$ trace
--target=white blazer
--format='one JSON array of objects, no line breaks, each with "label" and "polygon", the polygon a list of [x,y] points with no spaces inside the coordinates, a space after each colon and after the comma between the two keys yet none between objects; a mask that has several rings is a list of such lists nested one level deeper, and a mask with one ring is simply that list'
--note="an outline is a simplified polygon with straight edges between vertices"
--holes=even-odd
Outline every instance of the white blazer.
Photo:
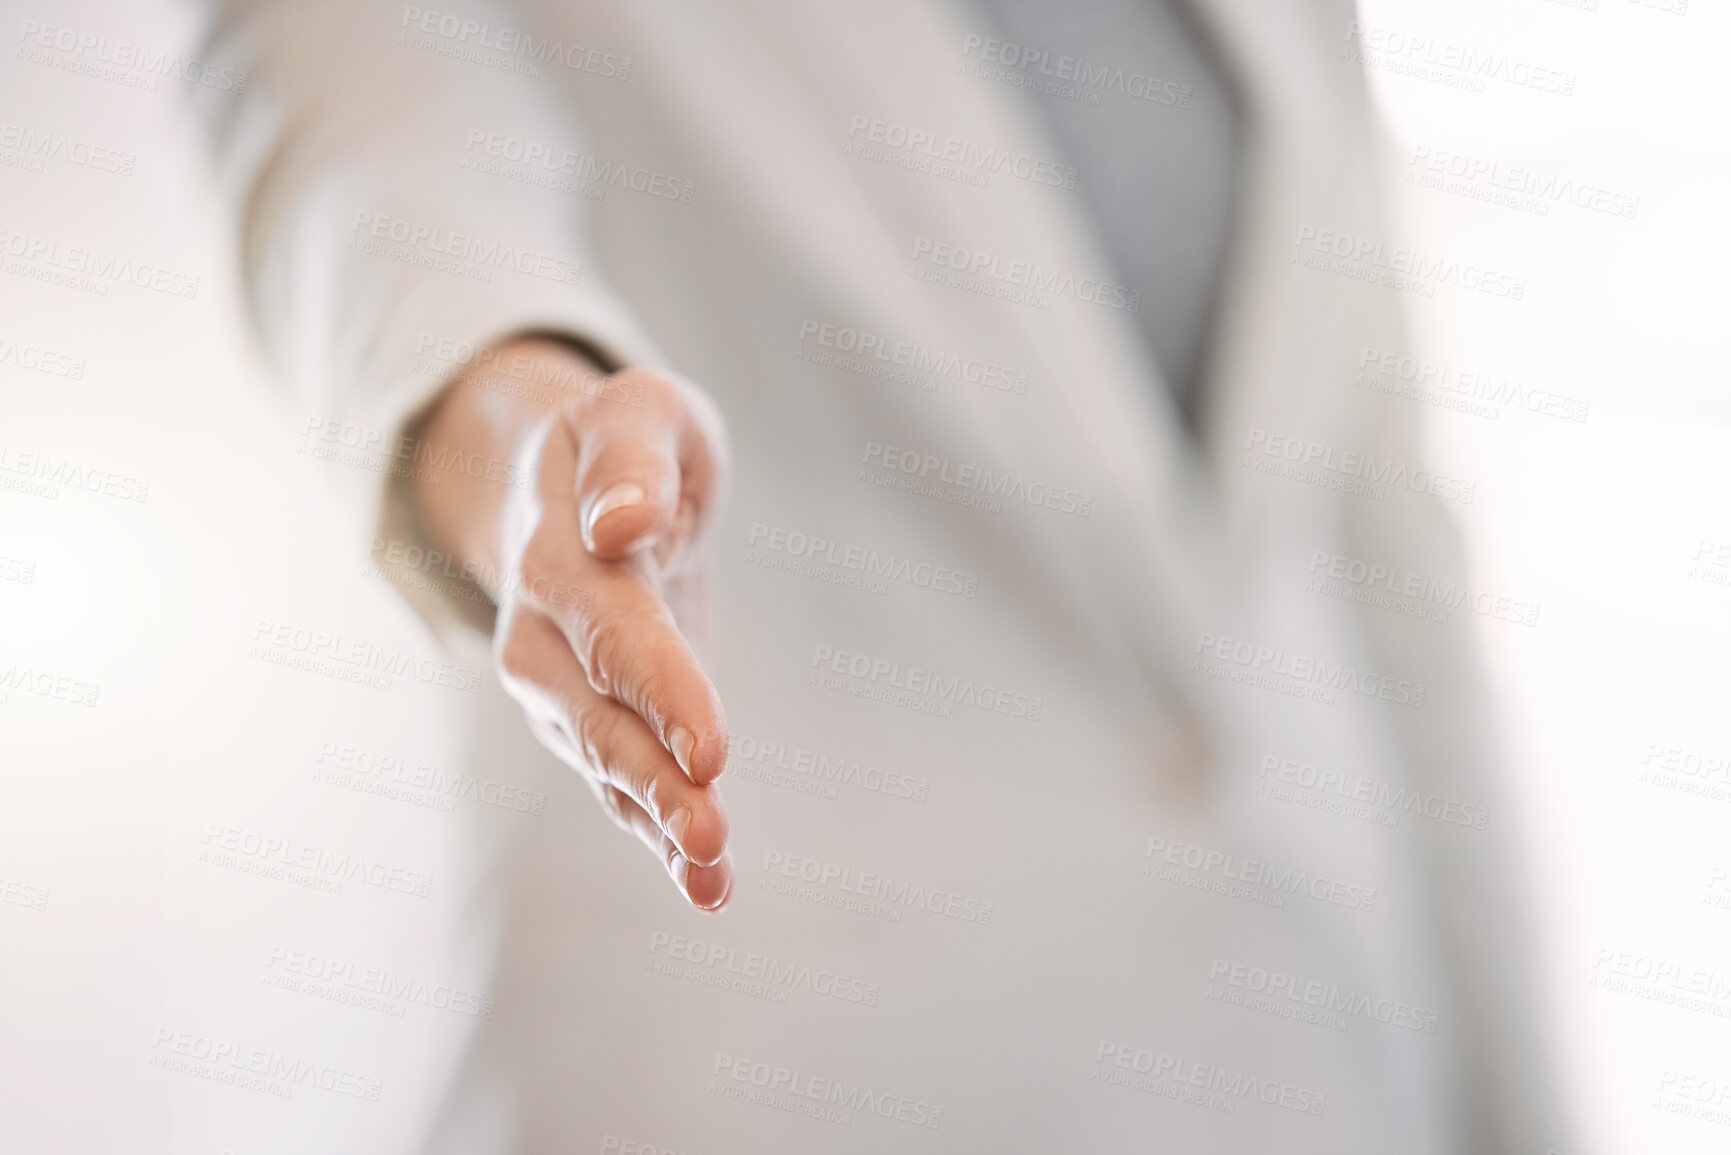
[{"label": "white blazer", "polygon": [[[1424,468],[1413,403],[1359,384],[1380,356],[1406,351],[1396,290],[1363,278],[1353,248],[1393,242],[1378,204],[1374,124],[1342,0],[1194,0],[1247,102],[1245,178],[1196,439],[1178,423],[1077,194],[1038,178],[1048,143],[1023,87],[990,77],[961,3],[624,0],[502,5],[235,1],[217,15],[213,51],[249,73],[247,92],[214,116],[260,336],[304,404],[362,431],[394,431],[430,400],[467,353],[529,328],[571,334],[612,363],[673,368],[712,390],[729,422],[738,474],[721,535],[711,665],[736,738],[726,789],[739,874],[733,907],[715,920],[686,911],[649,861],[597,813],[507,840],[477,909],[497,948],[496,1017],[481,1024],[427,1150],[593,1150],[608,1134],[684,1151],[1542,1151],[1565,1144],[1533,996],[1499,755],[1462,612],[1446,625],[1314,589],[1355,561],[1435,584],[1465,581],[1445,505],[1471,491]],[[477,718],[475,760],[527,760],[545,790],[569,780],[493,690]],[[419,596],[418,609],[451,646],[479,650],[459,603]],[[1102,100],[1135,99],[1132,62],[1085,62]],[[382,539],[407,540],[390,488],[358,470],[356,500],[382,503]]]}]

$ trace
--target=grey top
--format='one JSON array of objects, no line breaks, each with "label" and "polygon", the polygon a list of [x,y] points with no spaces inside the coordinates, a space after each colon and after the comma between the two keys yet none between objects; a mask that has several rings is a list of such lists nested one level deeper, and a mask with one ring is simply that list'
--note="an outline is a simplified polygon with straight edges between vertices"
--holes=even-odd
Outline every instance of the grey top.
[{"label": "grey top", "polygon": [[[1059,148],[1078,171],[1078,186],[1122,283],[1143,293],[1138,319],[1143,338],[1181,409],[1193,406],[1214,301],[1226,253],[1242,121],[1231,80],[1182,0],[973,0],[989,25],[1018,50],[1001,60],[1046,85],[1030,84],[1023,89],[1044,118]],[[1062,56],[1079,63],[1059,65]],[[1022,64],[1023,51],[1036,54]]]}]

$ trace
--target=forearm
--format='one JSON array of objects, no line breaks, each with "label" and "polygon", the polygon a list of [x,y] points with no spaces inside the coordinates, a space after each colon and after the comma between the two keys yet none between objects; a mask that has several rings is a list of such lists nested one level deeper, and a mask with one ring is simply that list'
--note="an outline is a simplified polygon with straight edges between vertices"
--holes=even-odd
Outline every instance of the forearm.
[{"label": "forearm", "polygon": [[605,374],[577,348],[548,338],[527,336],[503,342],[489,358],[464,370],[436,400],[416,429],[417,456],[432,462],[485,462],[489,468],[475,470],[456,468],[415,470],[410,486],[427,532],[440,549],[463,560],[491,594],[497,595],[501,572],[499,537],[500,513],[508,486],[500,481],[525,433],[566,398],[581,392],[596,393]]}]

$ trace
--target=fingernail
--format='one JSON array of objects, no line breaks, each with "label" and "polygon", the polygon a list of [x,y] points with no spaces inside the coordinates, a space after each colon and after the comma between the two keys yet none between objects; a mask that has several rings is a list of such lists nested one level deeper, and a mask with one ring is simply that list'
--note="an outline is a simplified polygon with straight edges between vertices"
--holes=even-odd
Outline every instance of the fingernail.
[{"label": "fingernail", "polygon": [[665,826],[665,831],[674,844],[683,851],[686,836],[692,817],[691,811],[685,805],[678,805],[668,817]]},{"label": "fingernail", "polygon": [[681,769],[685,772],[688,778],[692,777],[691,760],[695,741],[689,730],[682,726],[675,726],[669,734],[668,746]]},{"label": "fingernail", "polygon": [[670,872],[681,893],[689,899],[688,879],[690,864],[681,852],[675,851],[670,860],[669,865]]},{"label": "fingernail", "polygon": [[[697,907],[706,913],[718,913],[727,907],[731,898],[735,880],[730,868],[727,877],[727,887],[720,898],[710,907]],[[730,857],[723,859],[731,864]]]},{"label": "fingernail", "polygon": [[597,524],[603,517],[616,510],[643,503],[646,495],[642,487],[634,483],[623,482],[614,485],[602,493],[596,500],[590,509],[586,526],[586,533],[592,535]]}]

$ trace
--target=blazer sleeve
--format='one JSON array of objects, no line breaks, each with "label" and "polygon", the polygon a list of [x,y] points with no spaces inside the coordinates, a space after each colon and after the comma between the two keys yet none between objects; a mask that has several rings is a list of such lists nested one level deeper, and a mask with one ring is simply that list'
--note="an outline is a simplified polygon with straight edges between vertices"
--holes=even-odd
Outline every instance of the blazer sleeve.
[{"label": "blazer sleeve", "polygon": [[474,48],[475,39],[532,31],[526,15],[477,0],[441,0],[437,14],[386,0],[212,0],[206,12],[206,56],[245,75],[241,92],[201,94],[218,178],[236,235],[245,299],[258,335],[309,441],[348,454],[352,468],[331,470],[350,499],[376,511],[370,553],[437,633],[461,621],[488,630],[494,607],[472,587],[452,598],[450,583],[407,572],[388,556],[419,537],[403,478],[422,465],[405,433],[456,372],[507,337],[530,330],[563,336],[582,346],[605,368],[659,363],[660,357],[627,309],[599,276],[588,242],[582,200],[477,169],[490,134],[581,153],[584,139],[569,98],[552,80],[512,68],[510,55]]}]

